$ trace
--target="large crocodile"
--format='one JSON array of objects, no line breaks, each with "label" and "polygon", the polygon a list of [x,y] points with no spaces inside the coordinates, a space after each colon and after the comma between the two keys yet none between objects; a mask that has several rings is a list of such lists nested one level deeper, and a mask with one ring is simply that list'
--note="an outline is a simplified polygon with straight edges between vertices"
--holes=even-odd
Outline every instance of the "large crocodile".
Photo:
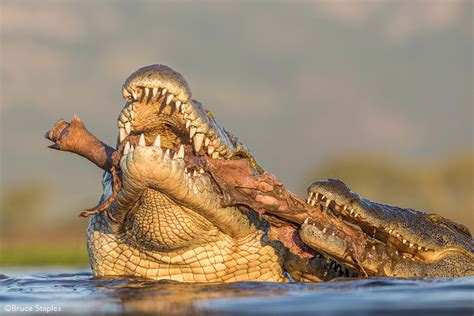
[{"label": "large crocodile", "polygon": [[108,200],[106,211],[94,214],[90,220],[87,235],[87,242],[92,270],[95,276],[134,276],[155,279],[168,279],[189,282],[224,282],[248,280],[281,282],[293,278],[303,281],[323,281],[338,277],[365,275],[426,276],[461,276],[473,274],[473,253],[471,236],[463,226],[436,216],[374,203],[360,198],[338,181],[317,182],[310,187],[309,205],[321,204],[333,216],[339,216],[344,223],[363,231],[370,247],[359,261],[348,255],[345,240],[308,222],[303,223],[300,232],[302,240],[320,253],[304,258],[294,255],[282,244],[269,237],[270,224],[255,212],[236,205],[225,206],[221,202],[221,193],[215,180],[205,166],[206,159],[221,160],[245,159],[249,161],[254,174],[262,174],[264,170],[239,140],[217,123],[212,114],[197,101],[192,99],[190,87],[181,75],[165,65],[152,65],[137,70],[124,83],[122,93],[127,102],[119,115],[117,148],[122,186],[118,194],[111,199],[114,185],[112,173],[104,173],[102,203]]}]

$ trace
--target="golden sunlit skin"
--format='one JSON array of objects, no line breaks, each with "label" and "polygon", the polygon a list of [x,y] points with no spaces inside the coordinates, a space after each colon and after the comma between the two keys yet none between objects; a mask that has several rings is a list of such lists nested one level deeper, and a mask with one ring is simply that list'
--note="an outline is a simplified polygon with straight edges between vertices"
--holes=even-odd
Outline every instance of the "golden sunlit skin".
[{"label": "golden sunlit skin", "polygon": [[[187,282],[286,281],[285,271],[298,281],[324,281],[339,277],[357,276],[351,271],[361,265],[368,275],[429,276],[456,276],[472,274],[472,239],[460,231],[461,240],[453,239],[452,247],[463,250],[436,257],[430,255],[430,242],[417,241],[417,246],[427,248],[419,258],[406,251],[406,242],[383,244],[383,238],[375,245],[375,249],[383,248],[378,258],[368,250],[363,262],[354,262],[345,255],[345,245],[336,236],[315,230],[311,224],[303,224],[300,234],[303,240],[311,247],[326,254],[304,259],[294,256],[280,242],[269,240],[270,225],[253,211],[243,212],[235,206],[225,207],[221,205],[221,193],[210,173],[206,170],[204,157],[220,160],[248,159],[256,175],[264,171],[246,148],[238,139],[217,123],[212,114],[197,101],[191,98],[191,91],[184,77],[165,65],[152,65],[137,70],[123,83],[122,94],[127,102],[119,115],[117,149],[120,154],[118,165],[122,186],[105,212],[99,212],[91,217],[87,234],[87,244],[92,269],[95,276],[133,276],[152,279],[168,279]],[[354,207],[371,222],[390,223],[396,227],[408,227],[404,230],[396,230],[411,240],[408,249],[414,241],[416,226],[410,228],[403,216],[411,210],[400,210],[401,217],[390,222],[385,213],[372,212],[362,204]],[[344,195],[338,194],[337,187],[315,185],[310,187],[309,203],[319,203],[323,190],[327,196],[337,195],[336,201],[343,201]],[[106,171],[103,181],[104,192],[101,203],[113,195],[113,176]],[[446,220],[439,222],[429,221],[430,229],[443,235],[442,225],[459,227]],[[420,270],[420,260],[430,261],[431,265],[425,264]],[[328,258],[337,258],[338,263]]]}]

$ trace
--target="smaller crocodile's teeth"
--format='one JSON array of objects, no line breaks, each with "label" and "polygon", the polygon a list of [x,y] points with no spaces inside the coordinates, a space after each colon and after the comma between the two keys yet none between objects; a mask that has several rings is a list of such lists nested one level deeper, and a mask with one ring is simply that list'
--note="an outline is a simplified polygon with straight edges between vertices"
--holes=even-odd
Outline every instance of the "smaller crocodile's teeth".
[{"label": "smaller crocodile's teeth", "polygon": [[208,146],[208,150],[207,150],[209,155],[212,155],[215,149],[213,146]]},{"label": "smaller crocodile's teeth", "polygon": [[207,138],[205,140],[205,145],[206,147],[209,146],[210,142],[210,140],[211,139]]},{"label": "smaller crocodile's teeth", "polygon": [[125,125],[125,130],[128,136],[130,134],[131,130],[131,124],[130,122],[126,122]]},{"label": "smaller crocodile's teeth", "polygon": [[179,153],[175,152],[172,159],[175,160],[179,159],[178,158],[178,154]]},{"label": "smaller crocodile's teeth", "polygon": [[130,148],[130,153],[134,151],[135,149],[136,148],[132,145]]},{"label": "smaller crocodile's teeth", "polygon": [[184,147],[185,146],[181,145],[178,152],[178,158],[184,159],[185,153]]},{"label": "smaller crocodile's teeth", "polygon": [[351,209],[350,211],[350,215],[352,215],[354,211],[354,209]]},{"label": "smaller crocodile's teeth", "polygon": [[124,128],[120,128],[119,131],[119,135],[120,143],[126,138],[127,134]]},{"label": "smaller crocodile's teeth", "polygon": [[322,232],[325,233],[326,233],[327,229],[325,228],[323,228]]},{"label": "smaller crocodile's teeth", "polygon": [[375,245],[373,245],[372,248],[372,250],[375,250]]},{"label": "smaller crocodile's teeth", "polygon": [[400,234],[396,234],[396,237],[399,238],[400,236]]},{"label": "smaller crocodile's teeth", "polygon": [[193,171],[193,176],[196,177],[198,175],[196,170]]},{"label": "smaller crocodile's teeth", "polygon": [[180,111],[181,103],[182,102],[178,100],[175,102],[176,108],[179,112]]},{"label": "smaller crocodile's teeth", "polygon": [[311,204],[310,203],[314,195],[314,192],[310,192],[310,193],[307,199],[307,204]]},{"label": "smaller crocodile's teeth", "polygon": [[390,229],[389,232],[389,234],[392,234],[393,230],[394,229]]},{"label": "smaller crocodile's teeth", "polygon": [[191,140],[194,136],[196,132],[196,128],[197,129],[195,126],[191,126],[190,131],[190,138]]},{"label": "smaller crocodile's teeth", "polygon": [[333,201],[328,199],[325,204],[325,207],[328,208],[330,204],[330,203]]},{"label": "smaller crocodile's teeth", "polygon": [[308,224],[309,222],[309,217],[307,217],[304,222],[304,224]]},{"label": "smaller crocodile's teeth", "polygon": [[170,159],[170,149],[166,149],[164,157],[166,159]]},{"label": "smaller crocodile's teeth", "polygon": [[357,212],[354,216],[354,218],[357,218],[359,214]]},{"label": "smaller crocodile's teeth", "polygon": [[419,251],[422,250],[422,247],[418,246],[417,250]]},{"label": "smaller crocodile's teeth", "polygon": [[153,146],[161,148],[161,142],[160,135],[157,135],[154,141]]},{"label": "smaller crocodile's teeth", "polygon": [[191,122],[191,120],[187,119],[186,122],[186,129],[189,129]]},{"label": "smaller crocodile's teeth", "polygon": [[414,244],[413,243],[409,243],[409,247],[412,248]]},{"label": "smaller crocodile's teeth", "polygon": [[335,232],[334,232],[330,235],[335,236]]},{"label": "smaller crocodile's teeth", "polygon": [[348,207],[346,206],[348,205],[344,205],[343,207],[343,211],[346,211]]},{"label": "smaller crocodile's teeth", "polygon": [[204,135],[200,133],[196,133],[196,135],[194,137],[194,148],[196,152],[196,153],[200,151],[204,139]]},{"label": "smaller crocodile's teeth", "polygon": [[152,97],[155,98],[157,94],[158,90],[159,89],[155,87],[155,88],[152,89]]},{"label": "smaller crocodile's teeth", "polygon": [[129,153],[130,149],[130,143],[127,141],[124,148],[123,153],[125,155],[127,155]]},{"label": "smaller crocodile's teeth", "polygon": [[140,136],[138,145],[141,146],[146,146],[146,143],[144,134],[142,133]]},{"label": "smaller crocodile's teeth", "polygon": [[134,100],[137,100],[137,92],[136,91],[132,89],[132,93],[131,91]]},{"label": "smaller crocodile's teeth", "polygon": [[162,95],[164,96],[165,94],[166,96],[167,90],[165,87],[162,91]]},{"label": "smaller crocodile's teeth", "polygon": [[405,239],[403,239],[402,243],[403,241],[403,244],[407,243],[407,240]]},{"label": "smaller crocodile's teeth", "polygon": [[166,105],[169,105],[172,100],[174,97],[174,95],[173,94],[169,94],[167,97],[166,101]]},{"label": "smaller crocodile's teeth", "polygon": [[203,168],[200,168],[199,172],[200,174],[204,174],[204,172]]},{"label": "smaller crocodile's teeth", "polygon": [[147,103],[149,97],[150,89],[150,88],[145,87],[144,90],[144,94],[143,101],[144,99]]}]

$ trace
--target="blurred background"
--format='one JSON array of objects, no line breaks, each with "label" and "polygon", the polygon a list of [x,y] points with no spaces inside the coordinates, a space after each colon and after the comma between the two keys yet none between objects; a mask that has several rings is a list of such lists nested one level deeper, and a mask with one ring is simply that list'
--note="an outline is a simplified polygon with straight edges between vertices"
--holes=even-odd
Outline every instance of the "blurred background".
[{"label": "blurred background", "polygon": [[81,210],[95,205],[101,193],[101,171],[86,160],[70,154],[49,150],[43,135],[60,117],[69,121],[76,112],[95,135],[113,145],[117,136],[116,118],[123,105],[121,86],[126,77],[137,68],[154,63],[166,64],[183,74],[191,85],[193,96],[213,111],[218,121],[240,138],[265,168],[282,179],[291,190],[302,195],[313,180],[334,177],[341,179],[357,192],[370,199],[439,213],[474,229],[473,78],[473,2],[449,0],[349,1],[182,1],[172,2],[144,1],[2,1],[0,62],[1,128],[0,265],[88,264],[85,246],[86,220],[77,217]]}]

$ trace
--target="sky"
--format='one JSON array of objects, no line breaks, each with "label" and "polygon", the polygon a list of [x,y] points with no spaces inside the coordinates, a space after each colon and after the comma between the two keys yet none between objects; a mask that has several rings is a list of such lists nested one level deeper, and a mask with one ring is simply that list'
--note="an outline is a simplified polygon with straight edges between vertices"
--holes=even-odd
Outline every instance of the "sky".
[{"label": "sky", "polygon": [[214,113],[216,119],[242,141],[265,168],[282,179],[291,190],[303,194],[307,184],[301,181],[316,166],[335,157],[355,154],[382,155],[396,159],[430,163],[452,153],[473,150],[473,52],[472,1],[443,0],[283,1],[100,1],[1,1],[0,92],[1,144],[1,192],[30,183],[46,184],[53,193],[44,212],[53,216],[70,216],[72,211],[91,206],[101,194],[101,171],[84,159],[46,149],[48,142],[42,136],[60,118],[70,120],[76,112],[93,133],[107,143],[114,144],[117,133],[116,119],[124,103],[121,94],[121,85],[128,75],[142,66],[158,63],[165,64],[180,72],[190,84],[193,96]]}]

